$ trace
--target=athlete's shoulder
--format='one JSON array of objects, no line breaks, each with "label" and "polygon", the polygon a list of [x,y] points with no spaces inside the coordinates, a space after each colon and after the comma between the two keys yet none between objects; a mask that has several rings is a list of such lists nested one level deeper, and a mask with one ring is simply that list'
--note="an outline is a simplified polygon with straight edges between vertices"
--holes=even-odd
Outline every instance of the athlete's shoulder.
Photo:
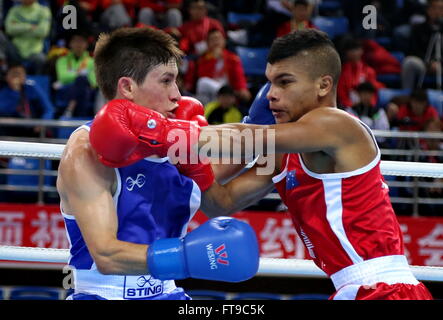
[{"label": "athlete's shoulder", "polygon": [[331,131],[331,130],[341,135],[352,135],[352,132],[357,131],[364,131],[364,129],[360,122],[358,118],[341,109],[330,107],[320,107],[310,111],[300,118],[301,121],[315,123],[322,127],[326,130]]},{"label": "athlete's shoulder", "polygon": [[60,161],[59,172],[63,176],[67,175],[73,178],[78,177],[86,173],[93,176],[101,176],[105,177],[107,176],[111,177],[112,175],[113,169],[105,166],[99,161],[96,153],[90,143],[88,130],[80,129],[73,132],[67,142]]},{"label": "athlete's shoulder", "polygon": [[319,120],[330,120],[335,121],[333,120],[352,119],[354,122],[357,118],[345,111],[335,107],[319,107],[314,109],[313,109],[305,114],[302,118],[313,118]]}]

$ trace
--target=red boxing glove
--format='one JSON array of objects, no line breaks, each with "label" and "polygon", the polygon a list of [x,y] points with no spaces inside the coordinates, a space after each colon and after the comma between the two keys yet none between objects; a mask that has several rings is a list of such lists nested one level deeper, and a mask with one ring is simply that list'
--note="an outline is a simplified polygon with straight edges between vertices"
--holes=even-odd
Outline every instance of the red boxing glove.
[{"label": "red boxing glove", "polygon": [[112,100],[103,107],[97,114],[94,119],[90,132],[90,141],[92,146],[97,153],[101,162],[106,165],[112,167],[121,167],[130,165],[146,157],[154,155],[162,157],[167,157],[169,148],[174,144],[178,144],[178,150],[186,150],[187,154],[190,154],[192,141],[191,137],[195,139],[194,143],[198,142],[200,127],[194,122],[168,119],[159,113],[150,109],[140,106],[128,100]]},{"label": "red boxing glove", "polygon": [[204,107],[202,103],[198,100],[192,97],[183,96],[178,102],[178,106],[174,113],[177,119],[184,120],[193,121],[197,121],[200,127],[209,125],[204,115]]},{"label": "red boxing glove", "polygon": [[[194,180],[197,184],[202,192],[206,191],[213,183],[215,179],[213,171],[210,163],[205,164],[199,161],[197,164],[184,164],[178,163],[176,166],[180,173]],[[182,97],[178,102],[178,107],[175,111],[175,115],[177,119],[184,120],[197,121],[200,127],[209,125],[204,115],[204,107],[200,101],[192,97]]]}]

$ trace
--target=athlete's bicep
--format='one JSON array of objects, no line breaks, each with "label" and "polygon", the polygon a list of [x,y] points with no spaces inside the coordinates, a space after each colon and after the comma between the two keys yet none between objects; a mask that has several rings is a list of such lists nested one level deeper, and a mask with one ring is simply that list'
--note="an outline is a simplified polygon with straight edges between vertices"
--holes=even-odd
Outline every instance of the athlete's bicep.
[{"label": "athlete's bicep", "polygon": [[340,132],[341,128],[340,123],[337,119],[315,117],[315,114],[310,114],[300,119],[296,122],[292,122],[288,123],[270,126],[270,129],[275,131],[274,140],[276,153],[293,153],[312,152],[323,151],[328,153],[340,147],[343,142]]}]

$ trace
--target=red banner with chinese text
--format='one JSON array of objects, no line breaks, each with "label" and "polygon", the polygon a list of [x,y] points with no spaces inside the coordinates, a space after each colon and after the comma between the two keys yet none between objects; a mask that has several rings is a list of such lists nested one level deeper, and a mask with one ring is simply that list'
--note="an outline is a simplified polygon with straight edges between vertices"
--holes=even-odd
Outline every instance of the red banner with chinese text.
[{"label": "red banner with chinese text", "polygon": [[[64,222],[58,206],[51,205],[0,204],[0,245],[57,248],[68,248],[69,244],[65,230]],[[255,229],[260,245],[261,257],[278,258],[288,258],[309,259],[302,241],[297,236],[290,217],[286,213],[253,211],[240,211],[233,216],[248,223]],[[398,217],[404,236],[405,250],[410,264],[428,266],[443,266],[443,218],[427,218]],[[189,230],[192,230],[208,219],[199,211],[189,224]]]}]

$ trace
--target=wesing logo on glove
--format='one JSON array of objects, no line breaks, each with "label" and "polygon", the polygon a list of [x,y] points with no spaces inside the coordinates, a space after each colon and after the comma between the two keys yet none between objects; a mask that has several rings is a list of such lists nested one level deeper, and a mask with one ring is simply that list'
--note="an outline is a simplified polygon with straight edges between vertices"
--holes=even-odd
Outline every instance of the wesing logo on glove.
[{"label": "wesing logo on glove", "polygon": [[210,269],[216,269],[218,268],[217,264],[228,265],[229,265],[229,260],[227,260],[228,256],[225,244],[222,244],[219,246],[214,250],[213,248],[213,244],[211,243],[207,245],[206,244],[207,253],[209,261],[210,267]]}]

